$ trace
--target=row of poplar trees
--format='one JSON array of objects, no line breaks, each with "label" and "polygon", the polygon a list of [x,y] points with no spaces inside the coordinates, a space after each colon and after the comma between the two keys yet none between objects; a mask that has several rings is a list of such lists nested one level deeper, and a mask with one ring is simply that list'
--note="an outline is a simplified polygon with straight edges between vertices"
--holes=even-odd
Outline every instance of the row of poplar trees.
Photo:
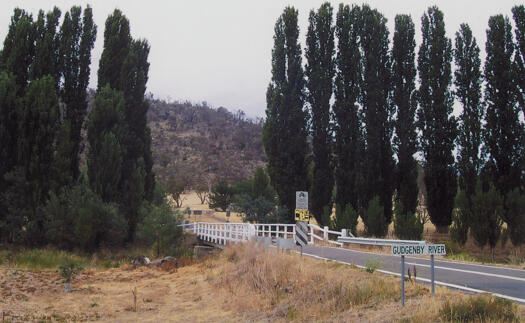
[{"label": "row of poplar trees", "polygon": [[93,109],[88,113],[88,89],[92,51],[97,33],[97,27],[93,21],[92,9],[75,6],[65,13],[60,26],[61,11],[56,7],[49,12],[40,11],[36,17],[21,9],[15,9],[0,55],[0,180],[0,243],[14,243],[34,246],[54,244],[60,247],[94,249],[106,242],[122,243],[133,240],[140,215],[139,209],[143,201],[152,199],[154,183],[149,129],[146,124],[147,103],[144,98],[149,66],[148,60],[149,46],[145,40],[134,40],[130,35],[129,21],[118,9],[107,18],[104,34],[104,48],[98,70],[98,86]]},{"label": "row of poplar trees", "polygon": [[[410,15],[395,16],[395,28],[391,47],[386,18],[378,11],[366,5],[356,6],[340,5],[334,21],[333,8],[326,2],[318,10],[310,12],[305,51],[306,63],[303,67],[298,25],[298,11],[288,6],[276,22],[272,58],[272,78],[267,91],[267,105],[263,139],[268,161],[268,171],[281,203],[290,210],[288,220],[293,221],[295,191],[310,190],[310,210],[321,225],[329,225],[332,205],[336,204],[336,212],[345,208],[347,216],[354,216],[353,231],[357,222],[357,215],[362,216],[368,235],[385,236],[395,208],[397,214],[414,213],[418,204],[417,166],[416,156],[421,155],[427,194],[426,206],[431,220],[440,232],[446,232],[451,224],[458,187],[471,203],[479,190],[488,191],[494,186],[504,200],[511,190],[522,193],[524,186],[524,126],[519,116],[525,108],[525,12],[523,4],[512,9],[515,25],[514,33],[508,16],[498,15],[490,17],[487,34],[485,67],[482,73],[479,48],[468,24],[462,24],[455,38],[455,47],[446,35],[443,13],[436,7],[430,7],[421,18],[422,41],[416,58],[415,27]],[[525,236],[523,211],[513,212],[503,203],[502,217],[510,230],[514,230],[516,243]],[[380,208],[383,225],[372,226],[370,204]],[[455,101],[463,108],[458,118],[452,114]],[[465,228],[476,219],[462,219]]]}]

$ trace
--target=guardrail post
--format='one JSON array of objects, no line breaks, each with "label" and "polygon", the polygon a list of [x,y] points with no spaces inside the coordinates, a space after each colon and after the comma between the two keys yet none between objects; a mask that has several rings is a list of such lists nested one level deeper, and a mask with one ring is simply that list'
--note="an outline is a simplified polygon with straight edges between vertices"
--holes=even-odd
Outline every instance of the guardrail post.
[{"label": "guardrail post", "polygon": [[347,229],[343,229],[341,230],[342,236],[342,237],[346,237],[347,235]]},{"label": "guardrail post", "polygon": [[432,253],[431,258],[431,277],[432,293],[432,297],[436,296],[435,295],[435,278],[434,261],[434,256]]},{"label": "guardrail post", "polygon": [[314,242],[314,231],[313,226],[309,226],[310,228],[310,242],[313,246]]},{"label": "guardrail post", "polygon": [[323,236],[323,240],[327,241],[328,239],[328,226],[324,226]]},{"label": "guardrail post", "polygon": [[405,288],[404,284],[405,278],[404,280],[405,274],[404,276],[405,268],[405,257],[403,254],[401,257],[401,300],[403,308],[405,305],[405,298],[404,300],[405,292]]}]

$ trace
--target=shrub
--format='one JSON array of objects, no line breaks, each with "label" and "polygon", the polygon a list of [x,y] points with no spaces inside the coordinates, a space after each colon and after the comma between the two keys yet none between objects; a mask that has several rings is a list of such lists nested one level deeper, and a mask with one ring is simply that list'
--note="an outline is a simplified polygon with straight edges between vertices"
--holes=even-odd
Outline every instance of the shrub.
[{"label": "shrub", "polygon": [[286,209],[279,207],[277,207],[273,201],[268,200],[262,196],[254,198],[247,194],[243,194],[235,196],[235,203],[232,204],[234,211],[240,213],[244,222],[269,223],[280,223],[286,215]]},{"label": "shrub", "polygon": [[494,187],[491,187],[488,192],[483,192],[479,186],[472,199],[472,215],[470,221],[471,232],[477,244],[481,248],[487,244],[490,245],[492,261],[494,258],[494,249],[500,237],[502,225],[503,202],[501,197]]},{"label": "shrub", "polygon": [[460,190],[457,195],[455,201],[455,208],[453,211],[452,219],[453,221],[450,231],[451,239],[461,245],[465,245],[468,238],[469,224],[468,226],[471,209],[467,197],[464,191]]},{"label": "shrub", "polygon": [[358,221],[358,215],[354,208],[353,208],[351,204],[347,204],[344,209],[338,205],[336,207],[335,227],[336,230],[340,231],[343,229],[349,229],[355,235],[357,234],[356,230]]},{"label": "shrub", "polygon": [[154,248],[158,255],[163,254],[172,253],[177,246],[177,240],[182,236],[182,228],[177,225],[182,221],[182,216],[180,213],[172,211],[168,204],[158,205],[144,204],[140,211],[143,215],[143,220],[138,226],[137,236],[138,242],[151,247]]},{"label": "shrub", "polygon": [[126,222],[124,217],[118,210],[117,205],[110,203],[104,203],[99,196],[92,191],[84,184],[79,184],[72,187],[65,187],[58,196],[52,193],[49,200],[42,210],[45,216],[46,220],[44,227],[46,238],[54,245],[60,248],[67,249],[79,248],[86,251],[93,251],[99,248],[101,245],[110,246],[120,245],[126,236]]},{"label": "shrub", "polygon": [[388,227],[384,214],[384,210],[382,205],[380,203],[379,197],[375,196],[369,203],[366,212],[366,216],[364,217],[365,231],[368,236],[382,237],[386,235]]},{"label": "shrub", "polygon": [[504,219],[507,224],[508,232],[510,238],[513,245],[517,247],[525,242],[525,196],[520,193],[519,189],[515,189],[507,194],[505,202],[505,208],[506,212],[502,214]]},{"label": "shrub", "polygon": [[381,267],[382,263],[382,262],[376,259],[369,259],[366,261],[365,268],[366,272],[371,273],[372,273],[377,269]]},{"label": "shrub", "polygon": [[447,300],[442,306],[439,313],[441,318],[446,321],[459,322],[467,322],[478,321],[482,322],[487,321],[514,322],[520,322],[520,317],[517,311],[517,306],[510,301],[501,298],[478,295],[462,301],[456,301],[452,302]]},{"label": "shrub", "polygon": [[400,200],[397,200],[395,209],[394,228],[396,236],[400,239],[415,240],[421,240],[423,232],[424,225],[420,218],[413,213],[405,210]]},{"label": "shrub", "polygon": [[210,208],[218,208],[225,211],[233,201],[234,190],[224,181],[222,180],[215,184],[212,188],[211,193],[208,198],[209,200],[209,204]]}]

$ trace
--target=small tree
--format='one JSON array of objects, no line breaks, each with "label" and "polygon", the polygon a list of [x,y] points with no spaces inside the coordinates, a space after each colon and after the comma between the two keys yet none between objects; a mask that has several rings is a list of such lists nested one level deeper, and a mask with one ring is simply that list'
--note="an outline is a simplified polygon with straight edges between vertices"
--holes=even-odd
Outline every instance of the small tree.
[{"label": "small tree", "polygon": [[363,220],[364,220],[366,235],[370,236],[381,237],[385,236],[387,232],[388,226],[385,218],[383,213],[384,209],[380,203],[379,196],[375,196],[368,204],[368,207],[365,213],[366,214]]},{"label": "small tree", "polygon": [[423,232],[424,225],[420,218],[410,211],[405,209],[401,201],[397,200],[395,208],[395,214],[394,225],[395,235],[400,239],[417,240],[421,240]]},{"label": "small tree", "polygon": [[183,199],[182,195],[184,192],[187,186],[187,182],[184,177],[176,175],[171,175],[166,184],[166,190],[172,197],[175,203],[177,208],[180,208],[182,205]]},{"label": "small tree", "polygon": [[500,237],[503,222],[501,218],[503,211],[503,202],[500,195],[492,185],[488,192],[483,192],[479,184],[475,194],[472,198],[472,215],[470,221],[471,232],[478,246],[482,249],[487,243],[490,246],[492,262],[494,259],[494,249]]},{"label": "small tree", "polygon": [[519,189],[515,189],[508,193],[505,200],[506,214],[503,215],[504,220],[507,224],[507,228],[511,241],[515,247],[518,247],[525,242],[525,196],[520,193]]},{"label": "small tree", "polygon": [[335,219],[334,224],[335,229],[339,231],[343,229],[349,229],[355,235],[357,234],[356,230],[358,221],[358,215],[354,208],[353,208],[351,204],[347,204],[344,209],[338,205],[336,207],[336,215]]},{"label": "small tree", "polygon": [[196,186],[195,189],[197,196],[198,196],[201,203],[202,204],[204,204],[205,203],[209,192],[208,187],[203,181],[199,181]]},{"label": "small tree", "polygon": [[233,190],[228,184],[228,183],[222,180],[212,187],[212,190],[208,198],[209,200],[209,206],[212,208],[219,208],[224,212],[233,201]]},{"label": "small tree", "polygon": [[59,266],[60,273],[61,275],[65,280],[65,292],[67,293],[71,292],[71,280],[83,270],[82,266],[74,262],[69,262],[71,263],[64,264]]},{"label": "small tree", "polygon": [[140,242],[151,247],[156,250],[158,256],[170,252],[175,246],[178,239],[182,234],[182,229],[178,226],[183,218],[180,212],[173,212],[167,203],[158,206],[147,203],[145,203],[142,208],[143,220],[138,226],[138,232],[137,236]]},{"label": "small tree", "polygon": [[471,212],[471,210],[465,191],[462,190],[457,193],[455,204],[455,208],[453,211],[453,222],[450,231],[451,236],[452,240],[463,246],[466,242],[468,238],[469,225],[469,219]]}]

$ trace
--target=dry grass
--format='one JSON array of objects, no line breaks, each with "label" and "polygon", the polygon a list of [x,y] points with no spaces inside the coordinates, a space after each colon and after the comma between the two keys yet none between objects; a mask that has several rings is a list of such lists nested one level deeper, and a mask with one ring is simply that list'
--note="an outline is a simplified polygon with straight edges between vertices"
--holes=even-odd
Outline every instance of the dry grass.
[{"label": "dry grass", "polygon": [[[0,267],[0,318],[4,312],[6,322],[35,321],[53,321],[164,322],[168,321],[209,322],[254,321],[259,322],[314,321],[352,322],[357,321],[386,322],[399,320],[417,322],[444,321],[440,313],[448,300],[453,304],[473,298],[438,286],[436,298],[431,299],[428,287],[412,282],[406,282],[406,308],[401,308],[399,279],[377,273],[370,274],[363,270],[331,262],[321,261],[291,253],[285,253],[272,249],[266,252],[260,246],[248,244],[239,244],[228,247],[224,252],[199,260],[187,259],[179,262],[183,268],[134,268],[129,265],[105,270],[91,269],[82,272],[72,284],[73,292],[68,294],[64,293],[62,280],[56,271],[32,271]],[[135,313],[131,289],[138,288],[138,305]],[[511,311],[524,311],[522,307]]]}]

